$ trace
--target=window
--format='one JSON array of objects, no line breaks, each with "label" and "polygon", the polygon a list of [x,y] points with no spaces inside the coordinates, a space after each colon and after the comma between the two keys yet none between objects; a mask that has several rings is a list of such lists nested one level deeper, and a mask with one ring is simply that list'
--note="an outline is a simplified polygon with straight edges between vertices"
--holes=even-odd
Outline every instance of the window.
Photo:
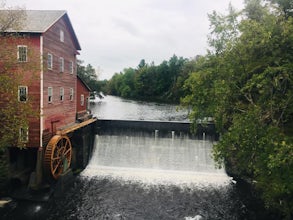
[{"label": "window", "polygon": [[18,49],[17,54],[17,58],[19,62],[27,62],[27,46],[23,45],[18,45],[17,47]]},{"label": "window", "polygon": [[73,88],[70,88],[70,96],[69,97],[70,101],[74,101],[73,100],[74,91]]},{"label": "window", "polygon": [[20,128],[19,131],[19,141],[23,143],[26,142],[28,142],[28,136],[29,138],[28,132],[28,128]]},{"label": "window", "polygon": [[48,54],[47,61],[47,65],[48,69],[52,70],[53,68],[53,55],[49,53]]},{"label": "window", "polygon": [[60,30],[60,41],[63,42],[64,42],[64,34],[63,30]]},{"label": "window", "polygon": [[60,101],[63,101],[64,99],[64,89],[62,86],[60,89]]},{"label": "window", "polygon": [[51,103],[52,103],[53,97],[53,88],[52,87],[48,87],[48,102]]},{"label": "window", "polygon": [[80,102],[81,106],[84,106],[84,95],[82,93]]},{"label": "window", "polygon": [[59,58],[59,62],[60,64],[59,69],[61,73],[64,72],[64,58],[62,57]]},{"label": "window", "polygon": [[19,86],[18,89],[18,101],[22,102],[26,102],[28,98],[28,90],[27,86]]},{"label": "window", "polygon": [[72,75],[74,72],[74,68],[73,63],[74,62],[70,61],[69,66],[69,71]]}]

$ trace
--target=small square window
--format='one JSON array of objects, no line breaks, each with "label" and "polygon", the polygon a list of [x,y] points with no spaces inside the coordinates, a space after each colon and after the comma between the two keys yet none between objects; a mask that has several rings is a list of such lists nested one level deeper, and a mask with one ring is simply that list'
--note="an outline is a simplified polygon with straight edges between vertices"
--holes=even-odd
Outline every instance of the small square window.
[{"label": "small square window", "polygon": [[59,61],[60,66],[59,67],[60,73],[63,73],[64,71],[64,59],[65,58],[61,57],[60,56]]},{"label": "small square window", "polygon": [[48,102],[51,103],[52,103],[53,99],[53,88],[52,87],[48,87]]},{"label": "small square window", "polygon": [[62,86],[60,89],[60,101],[64,101],[64,89]]},{"label": "small square window", "polygon": [[28,98],[28,90],[27,86],[19,86],[18,89],[18,101],[22,102],[26,102]]},{"label": "small square window", "polygon": [[70,88],[70,98],[69,96],[70,101],[74,101],[73,100],[74,96],[73,98],[74,92],[73,88]]},{"label": "small square window", "polygon": [[63,30],[60,30],[60,41],[63,42],[64,42],[64,34]]},{"label": "small square window", "polygon": [[17,46],[18,50],[17,53],[17,58],[19,62],[27,62],[27,46],[23,45],[18,45],[20,46]]},{"label": "small square window", "polygon": [[49,53],[48,54],[47,61],[47,65],[48,69],[52,70],[53,68],[53,55]]},{"label": "small square window", "polygon": [[82,106],[84,106],[84,95],[83,94],[81,95],[80,104]]},{"label": "small square window", "polygon": [[69,66],[69,70],[70,74],[73,74],[74,72],[74,65],[72,61],[70,61]]},{"label": "small square window", "polygon": [[28,142],[29,136],[28,132],[28,128],[20,128],[19,131],[19,141],[23,143],[24,143]]}]

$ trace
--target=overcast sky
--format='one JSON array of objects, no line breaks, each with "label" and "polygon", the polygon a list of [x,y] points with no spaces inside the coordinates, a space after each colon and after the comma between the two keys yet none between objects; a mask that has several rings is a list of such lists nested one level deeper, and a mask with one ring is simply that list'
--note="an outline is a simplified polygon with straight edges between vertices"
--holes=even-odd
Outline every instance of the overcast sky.
[{"label": "overcast sky", "polygon": [[190,58],[200,54],[205,54],[207,49],[207,36],[209,32],[209,23],[207,14],[214,10],[222,13],[226,13],[230,1],[235,8],[239,9],[243,8],[242,0],[6,0],[6,6],[22,6],[27,9],[48,10],[66,10],[68,14],[82,49],[78,58],[100,70],[101,74],[100,79],[108,79],[115,73],[121,72],[124,68],[131,67],[136,68],[142,58],[148,63],[154,61],[156,65],[160,64],[163,60],[168,60],[173,54],[186,58]]}]

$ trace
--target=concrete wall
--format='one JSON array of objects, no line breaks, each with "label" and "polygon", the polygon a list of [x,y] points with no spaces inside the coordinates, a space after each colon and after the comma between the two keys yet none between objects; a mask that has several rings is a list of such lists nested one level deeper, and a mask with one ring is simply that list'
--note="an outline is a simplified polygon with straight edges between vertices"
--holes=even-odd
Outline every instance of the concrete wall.
[{"label": "concrete wall", "polygon": [[93,148],[95,133],[94,135],[95,126],[94,124],[90,124],[75,131],[72,136],[71,139],[72,146],[73,150],[72,164],[71,166],[73,170],[84,169],[87,165],[91,156],[91,155]]},{"label": "concrete wall", "polygon": [[172,137],[172,130],[174,135],[183,137],[188,135],[189,138],[202,139],[204,135],[207,139],[208,136],[213,139],[217,139],[219,137],[216,133],[215,125],[210,123],[204,126],[199,124],[197,125],[197,129],[195,133],[191,132],[192,124],[188,122],[172,122],[150,121],[123,120],[106,120],[100,119],[96,121],[96,133],[100,135],[147,135],[152,136],[157,135],[160,137]]}]

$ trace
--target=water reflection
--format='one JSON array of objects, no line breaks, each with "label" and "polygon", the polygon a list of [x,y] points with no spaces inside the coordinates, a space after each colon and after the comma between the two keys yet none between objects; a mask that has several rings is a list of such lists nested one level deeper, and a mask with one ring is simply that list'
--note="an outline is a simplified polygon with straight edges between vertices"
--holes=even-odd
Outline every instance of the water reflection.
[{"label": "water reflection", "polygon": [[188,121],[187,114],[187,110],[177,110],[178,107],[176,105],[153,103],[155,102],[141,102],[119,98],[114,96],[107,96],[94,104],[91,104],[91,109],[94,115],[95,116],[102,119],[108,119],[143,120],[148,120],[171,121]]}]

